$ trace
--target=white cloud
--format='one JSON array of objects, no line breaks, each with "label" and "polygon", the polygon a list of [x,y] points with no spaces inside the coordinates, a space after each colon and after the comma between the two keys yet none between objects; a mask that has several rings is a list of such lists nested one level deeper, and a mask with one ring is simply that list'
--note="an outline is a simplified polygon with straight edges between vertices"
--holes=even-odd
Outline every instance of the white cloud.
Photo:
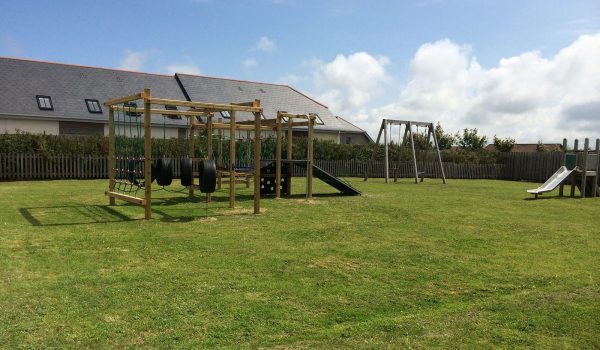
[{"label": "white cloud", "polygon": [[365,52],[358,52],[347,56],[339,54],[333,61],[326,63],[312,62],[317,67],[314,76],[318,97],[317,99],[329,106],[333,113],[352,119],[353,117],[365,112],[365,108],[374,98],[382,93],[383,86],[392,81],[384,67],[389,64],[389,59],[385,57],[375,57]]},{"label": "white cloud", "polygon": [[243,61],[242,64],[243,68],[248,69],[254,68],[254,67],[258,66],[258,62],[254,59],[250,58]]},{"label": "white cloud", "polygon": [[257,41],[253,47],[254,50],[261,51],[268,53],[272,52],[274,49],[276,45],[274,41],[265,36],[263,36]]},{"label": "white cloud", "polygon": [[166,72],[170,74],[181,73],[197,75],[201,75],[202,73],[200,69],[190,57],[186,57],[185,62],[172,64],[165,67]]},{"label": "white cloud", "polygon": [[133,51],[126,48],[124,57],[120,61],[118,68],[120,69],[136,71],[142,71],[147,55],[143,52]]},{"label": "white cloud", "polygon": [[411,76],[409,82],[403,86],[396,102],[373,110],[371,116],[377,119],[387,117],[440,122],[448,131],[454,131],[467,127],[476,127],[487,136],[514,137],[521,142],[534,142],[541,139],[548,141],[559,141],[564,137],[597,137],[600,132],[600,81],[594,77],[600,77],[600,34],[580,36],[576,41],[550,58],[545,58],[537,51],[527,52],[517,56],[502,59],[496,67],[485,69],[480,66],[469,47],[458,45],[448,40],[425,44],[420,47],[411,63]]}]

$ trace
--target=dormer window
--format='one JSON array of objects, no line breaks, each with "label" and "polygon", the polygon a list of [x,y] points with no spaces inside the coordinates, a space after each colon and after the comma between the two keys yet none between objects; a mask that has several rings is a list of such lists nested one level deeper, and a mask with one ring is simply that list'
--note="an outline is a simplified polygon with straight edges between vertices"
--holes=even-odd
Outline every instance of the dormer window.
[{"label": "dormer window", "polygon": [[36,99],[40,110],[54,110],[51,98],[50,96],[40,95],[36,95]]},{"label": "dormer window", "polygon": [[[171,119],[181,119],[181,116],[174,114],[164,114],[162,115]],[[177,106],[173,105],[165,105],[165,110],[169,110],[178,111]]]},{"label": "dormer window", "polygon": [[[137,103],[135,101],[131,101],[129,102],[125,102],[123,105],[123,106],[125,110],[125,114],[129,116],[139,117],[142,113],[140,112],[136,112],[137,107]],[[131,111],[127,110],[130,109],[131,109]]]},{"label": "dormer window", "polygon": [[95,99],[85,99],[85,102],[89,113],[102,113],[101,107],[99,101]]}]

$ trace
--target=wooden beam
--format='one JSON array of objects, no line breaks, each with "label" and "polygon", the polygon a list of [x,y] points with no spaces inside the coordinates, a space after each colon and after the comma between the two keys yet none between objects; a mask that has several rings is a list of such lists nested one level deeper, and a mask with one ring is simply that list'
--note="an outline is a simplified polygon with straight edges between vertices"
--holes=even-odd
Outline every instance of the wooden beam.
[{"label": "wooden beam", "polygon": [[581,194],[581,198],[585,198],[586,187],[587,183],[587,164],[589,148],[589,139],[585,137],[584,143],[583,156],[582,165],[581,182],[580,186]]},{"label": "wooden beam", "polygon": [[381,138],[382,132],[383,132],[385,127],[386,119],[383,119],[378,134],[373,150],[372,155],[370,160],[367,164],[365,168],[364,182],[365,181],[367,181],[368,177],[368,173],[371,169],[375,160],[376,152]]},{"label": "wooden beam", "polygon": [[117,199],[139,205],[144,206],[146,205],[146,201],[143,199],[115,192],[109,191],[105,191],[105,195],[112,199]]},{"label": "wooden beam", "polygon": [[311,115],[309,120],[310,122],[308,129],[308,144],[307,151],[308,155],[307,160],[308,158],[307,171],[307,197],[312,199],[313,191],[313,165],[314,161],[313,157],[314,139],[314,116]]},{"label": "wooden beam", "polygon": [[597,190],[598,192],[598,180],[600,168],[600,139],[596,139],[595,151],[596,153],[596,166],[593,185],[592,193],[592,197],[594,198],[598,195]]},{"label": "wooden beam", "polygon": [[181,106],[194,107],[209,112],[235,111],[248,112],[255,112],[262,113],[262,108],[260,107],[244,106],[240,105],[217,103],[197,102],[176,100],[164,99],[152,99],[151,102],[153,104],[157,104],[170,105]]},{"label": "wooden beam", "polygon": [[[209,112],[198,111],[184,110],[177,110],[155,109],[149,109],[152,114],[172,115],[185,116],[208,116]],[[133,108],[118,106],[113,106],[113,109],[126,112],[130,112],[143,113],[145,112],[145,108]]]},{"label": "wooden beam", "polygon": [[[115,170],[116,166],[115,157],[115,134],[114,115],[114,111],[112,107],[109,107],[109,140],[108,163],[109,185],[109,193],[114,191]],[[116,204],[114,197],[109,197],[109,205],[113,206]]]},{"label": "wooden beam", "polygon": [[[230,173],[234,173],[236,158],[236,110],[231,110],[230,115],[231,121],[229,125],[230,134],[229,145],[229,166],[228,166]],[[229,205],[232,210],[235,206],[235,178],[230,176],[229,201]]]},{"label": "wooden beam", "polygon": [[276,120],[277,124],[276,125],[276,148],[275,153],[276,163],[275,186],[275,198],[280,198],[281,192],[281,146],[282,138],[281,117],[278,111]]},{"label": "wooden beam", "polygon": [[408,124],[410,139],[412,154],[414,169],[415,183],[419,184],[418,183],[418,171],[416,158],[413,133],[412,127],[412,123],[408,121]]},{"label": "wooden beam", "polygon": [[107,100],[104,104],[104,106],[109,106],[123,103],[137,100],[143,98],[143,93],[139,93],[135,94],[119,98],[115,98]]},{"label": "wooden beam", "polygon": [[145,89],[143,94],[145,110],[144,115],[144,156],[145,194],[144,198],[145,202],[145,219],[150,220],[152,215],[151,200],[152,192],[151,188],[152,184],[151,174],[152,152],[151,148],[152,144],[151,123],[151,89]]},{"label": "wooden beam", "polygon": [[260,214],[260,188],[261,166],[260,162],[261,160],[261,139],[260,135],[261,129],[261,112],[257,112],[253,114],[255,119],[254,142],[254,206],[254,214]]},{"label": "wooden beam", "polygon": [[384,126],[384,159],[385,183],[389,183],[389,141],[388,137],[390,124],[385,121]]},{"label": "wooden beam", "polygon": [[[196,118],[192,116],[193,117],[188,117],[189,125],[188,131],[189,153],[188,155],[192,160],[195,156],[195,134],[196,132],[193,126],[196,124]],[[192,185],[188,187],[188,195],[190,198],[194,196],[194,192],[195,188],[194,183],[194,177],[192,173]],[[192,161],[192,170],[193,168],[193,159]]]},{"label": "wooden beam", "polygon": [[[565,138],[563,139],[563,143],[562,154],[563,152],[562,159],[562,165],[564,166],[566,163],[566,152],[568,144],[567,139]],[[559,196],[562,197],[564,196],[564,181],[560,184],[559,189]]]},{"label": "wooden beam", "polygon": [[[207,134],[207,157],[209,160],[214,158],[213,157],[213,125],[213,121],[214,115],[211,113],[208,117],[207,123],[208,127]],[[207,202],[211,202],[212,197],[211,193],[207,193],[206,198]]]},{"label": "wooden beam", "polygon": [[436,149],[437,157],[439,164],[443,182],[443,184],[446,184],[446,180],[445,173],[442,161],[441,154],[439,148],[439,146],[436,134],[435,133],[435,128],[432,135],[433,137],[434,145]]}]

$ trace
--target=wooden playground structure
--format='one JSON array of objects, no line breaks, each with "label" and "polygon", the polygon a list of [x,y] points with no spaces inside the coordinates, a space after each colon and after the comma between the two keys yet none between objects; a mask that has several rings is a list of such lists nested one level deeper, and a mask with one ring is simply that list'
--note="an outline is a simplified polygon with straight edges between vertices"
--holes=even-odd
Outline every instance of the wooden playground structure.
[{"label": "wooden playground structure", "polygon": [[[152,149],[152,116],[184,116],[188,118],[189,152],[190,161],[214,160],[213,139],[213,130],[217,130],[220,138],[224,132],[229,131],[229,158],[227,166],[217,170],[219,179],[227,177],[229,185],[229,208],[235,208],[235,186],[241,176],[249,186],[249,177],[254,179],[253,199],[254,203],[254,214],[259,214],[261,191],[266,185],[265,178],[261,176],[261,135],[263,131],[276,133],[276,151],[274,185],[276,198],[281,196],[282,176],[281,167],[284,162],[292,162],[292,129],[299,126],[308,127],[308,144],[307,159],[301,161],[306,163],[307,198],[312,198],[314,125],[318,117],[316,114],[295,114],[279,111],[275,119],[264,119],[259,100],[243,103],[217,103],[197,102],[156,98],[151,95],[150,88],[139,93],[109,100],[103,104],[109,108],[109,148],[108,156],[109,178],[108,189],[105,193],[109,198],[109,204],[114,206],[117,199],[145,207],[145,219],[151,219],[152,213],[153,154]],[[242,172],[236,169],[236,131],[245,130],[253,143],[253,159],[251,170]],[[194,157],[194,141],[198,130],[207,130],[207,157]],[[200,184],[193,183],[198,174],[190,168],[191,185],[187,186],[189,196],[194,196],[195,190],[202,189]],[[284,130],[287,130],[287,158],[282,160],[281,151]],[[225,123],[220,119],[215,122],[214,113],[226,112],[230,118],[230,123]],[[238,121],[236,118],[236,113],[250,113],[254,118]],[[131,139],[123,141],[119,136],[127,135],[128,131]],[[143,108],[137,108],[137,101],[143,102]],[[207,191],[205,200],[210,201],[211,194]],[[135,138],[132,130],[135,125]]]},{"label": "wooden playground structure", "polygon": [[[410,121],[390,119],[383,119],[375,144],[379,144],[382,134],[384,143],[384,160],[385,182],[388,183],[390,178],[389,153],[389,145],[392,140],[391,130],[393,126],[398,126],[398,144],[401,149],[403,144],[409,144],[411,149],[413,167],[414,171],[414,180],[416,184],[423,181],[426,173],[422,170],[425,164],[425,157],[427,150],[423,150],[423,155],[421,165],[421,170],[419,169],[416,154],[413,126],[417,128],[422,127],[426,128],[427,132],[427,146],[433,139],[433,144],[436,154],[436,159],[440,168],[442,180],[445,185],[446,179],[434,127],[434,123],[428,122]],[[374,161],[377,149],[374,148],[371,159],[365,170],[364,180],[367,180]],[[399,176],[399,171],[393,168],[394,174],[394,182],[396,182]],[[398,162],[400,162],[401,153],[399,151]],[[402,128],[404,125],[404,132],[402,137]]]},{"label": "wooden playground structure", "polygon": [[528,190],[527,192],[534,195],[536,199],[544,193],[550,192],[559,186],[559,197],[564,197],[564,189],[565,185],[570,185],[569,197],[575,197],[576,189],[580,190],[580,198],[593,197],[600,197],[600,139],[596,139],[595,148],[594,152],[590,148],[590,143],[588,137],[584,141],[583,149],[579,150],[579,139],[574,140],[574,146],[572,150],[568,150],[568,140],[564,138],[562,147],[563,155],[562,165],[546,182],[536,189]]}]

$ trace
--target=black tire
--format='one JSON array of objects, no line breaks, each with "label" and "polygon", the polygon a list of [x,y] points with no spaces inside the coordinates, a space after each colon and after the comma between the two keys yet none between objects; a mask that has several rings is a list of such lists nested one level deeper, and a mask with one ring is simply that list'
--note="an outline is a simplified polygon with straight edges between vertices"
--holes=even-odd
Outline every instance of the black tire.
[{"label": "black tire", "polygon": [[163,157],[158,160],[156,167],[157,176],[156,179],[157,184],[161,186],[167,186],[171,185],[173,177],[173,163],[171,158]]},{"label": "black tire", "polygon": [[158,161],[159,160],[155,159],[151,161],[151,182],[154,182],[157,176],[157,165]]},{"label": "black tire", "polygon": [[217,174],[215,162],[214,160],[202,160],[199,165],[199,188],[202,193],[214,193],[216,186],[216,174]]},{"label": "black tire", "polygon": [[187,187],[187,186],[191,186],[193,183],[193,174],[192,159],[188,157],[186,157],[181,159],[180,164],[180,168],[181,176],[180,174],[181,185]]}]

